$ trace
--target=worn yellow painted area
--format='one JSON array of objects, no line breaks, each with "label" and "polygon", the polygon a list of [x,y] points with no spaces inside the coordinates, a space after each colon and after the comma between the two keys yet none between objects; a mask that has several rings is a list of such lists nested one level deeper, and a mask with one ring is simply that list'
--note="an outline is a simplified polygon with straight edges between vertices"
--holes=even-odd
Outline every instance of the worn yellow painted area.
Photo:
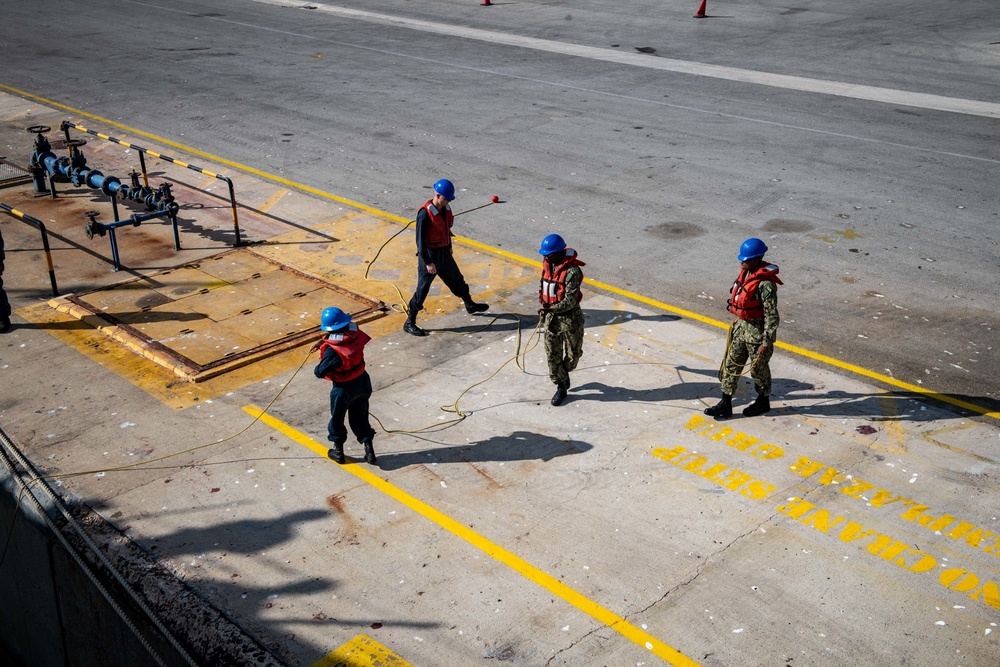
[{"label": "worn yellow painted area", "polygon": [[[392,308],[389,315],[363,325],[366,332],[375,337],[401,330],[405,306],[416,284],[415,248],[412,230],[401,231],[398,223],[358,211],[326,219],[309,229],[293,229],[241,254],[258,255],[370,299],[384,302]],[[211,339],[212,349],[197,349],[189,341],[169,341],[186,331],[193,341],[211,323],[200,315],[238,324],[240,310],[253,310],[242,319],[251,319],[258,314],[267,321],[274,320],[271,302],[290,296],[284,292],[300,290],[292,276],[269,264],[248,266],[246,258],[235,252],[222,263],[235,267],[228,274],[216,266],[214,283],[199,270],[184,267],[157,278],[160,288],[139,290],[131,283],[127,294],[116,295],[114,287],[85,297],[96,302],[94,312],[106,311],[128,322],[131,314],[142,315],[135,301],[153,290],[181,299],[147,311],[170,310],[152,322],[132,325],[155,339],[163,340],[197,363],[212,362],[219,342]],[[41,305],[18,310],[18,314],[175,409],[181,409],[300,367],[307,356],[308,343],[194,384],[185,380],[166,353],[147,350],[140,342],[114,332],[117,328],[76,308]],[[536,279],[535,269],[464,246],[455,246],[456,257],[477,299],[488,300]],[[441,283],[441,292],[426,299],[424,318],[451,312],[463,306]],[[271,273],[284,280],[265,278],[255,282],[253,293],[237,290],[227,299],[228,282],[248,272]],[[226,332],[227,344],[261,345],[261,323]],[[318,312],[327,305],[348,308],[347,297],[331,292],[328,302],[311,304],[307,326],[318,325]],[[178,321],[170,321],[188,300],[194,310]],[[275,201],[275,209],[296,195],[292,193]],[[199,262],[202,269],[209,270],[211,258]],[[289,315],[290,325],[298,324],[298,318]],[[368,266],[378,252],[376,264]],[[308,301],[305,296],[290,301]]]},{"label": "worn yellow painted area", "polygon": [[942,448],[958,453],[971,456],[982,461],[993,462],[989,459],[970,451],[945,442],[943,438],[947,434],[959,432],[979,427],[975,422],[963,422],[958,424],[943,427],[931,430],[925,431],[920,435],[921,439]]},{"label": "worn yellow painted area", "polygon": [[[174,409],[183,409],[300,367],[316,355],[307,354],[307,347],[296,348],[262,360],[253,365],[195,384],[179,378],[170,370],[138,355],[102,333],[68,314],[57,311],[45,304],[39,304],[17,310],[17,315],[60,340],[69,347],[84,355]],[[280,390],[280,386],[274,385],[275,394]]]},{"label": "worn yellow painted area", "polygon": [[286,189],[281,189],[276,192],[256,208],[259,212],[267,212],[284,196],[290,192]]},{"label": "worn yellow painted area", "polygon": [[413,667],[410,663],[369,637],[363,634],[359,634],[326,656],[312,664],[311,667]]},{"label": "worn yellow painted area", "polygon": [[[276,237],[263,246],[254,246],[257,253],[360,294],[382,301],[396,313],[402,314],[415,288],[417,275],[416,249],[413,228],[403,229],[393,220],[360,212],[351,212],[313,226],[310,231],[298,230]],[[499,257],[474,247],[458,244],[454,248],[455,257],[476,299],[487,301],[510,293],[526,283],[537,279],[535,268],[505,257]],[[451,294],[439,279],[433,285],[440,291],[427,297],[422,319],[452,312],[462,307],[462,302]],[[392,321],[373,323],[365,329],[372,335],[399,330],[403,322],[392,317]],[[338,242],[324,241],[334,237]]]}]

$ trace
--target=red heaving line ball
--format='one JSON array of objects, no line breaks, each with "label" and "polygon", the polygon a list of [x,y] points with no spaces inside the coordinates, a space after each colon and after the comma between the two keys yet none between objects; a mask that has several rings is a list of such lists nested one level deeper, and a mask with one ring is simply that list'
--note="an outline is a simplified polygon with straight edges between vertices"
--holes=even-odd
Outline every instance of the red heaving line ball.
[{"label": "red heaving line ball", "polygon": [[497,203],[499,202],[499,198],[497,195],[493,195],[491,199],[492,204],[493,203]]}]

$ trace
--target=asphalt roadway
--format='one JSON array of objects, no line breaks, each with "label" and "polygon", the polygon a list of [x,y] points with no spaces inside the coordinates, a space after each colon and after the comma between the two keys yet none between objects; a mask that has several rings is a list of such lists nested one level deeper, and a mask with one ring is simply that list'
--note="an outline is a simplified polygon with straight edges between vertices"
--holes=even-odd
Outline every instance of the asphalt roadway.
[{"label": "asphalt roadway", "polygon": [[[300,348],[203,383],[187,383],[50,305],[36,233],[6,217],[3,221],[16,328],[0,340],[2,427],[46,470],[63,476],[67,494],[83,500],[290,664],[310,665],[364,633],[413,665],[462,665],[501,661],[524,665],[757,664],[994,665],[1000,606],[997,529],[995,292],[997,195],[988,178],[999,156],[990,138],[997,126],[989,4],[968,2],[952,21],[927,5],[882,4],[874,17],[855,7],[709,6],[710,21],[661,5],[389,3],[363,9],[395,18],[346,17],[338,4],[212,3],[110,3],[86,16],[7,3],[3,13],[19,27],[4,36],[3,144],[9,159],[26,163],[31,138],[22,127],[69,119],[234,176],[255,252],[393,305],[395,291],[363,280],[364,263],[404,223],[435,177],[452,174],[460,186],[459,211],[499,194],[504,202],[461,218],[461,265],[500,320],[467,317],[447,295],[434,295],[429,340],[405,336],[398,312],[372,322],[373,413],[390,429],[430,431],[379,435],[380,467],[338,466],[324,459],[325,393]],[[715,373],[724,343],[722,306],[740,240],[763,232],[783,270],[781,348],[773,361],[776,409],[766,417],[715,424],[699,416],[718,391]],[[40,217],[60,230],[56,268],[65,289],[82,292],[219,254],[229,239],[224,205],[185,208],[182,252],[174,254],[162,228],[121,244],[128,271],[111,274],[106,242],[82,237],[82,211],[101,199],[72,189]],[[534,322],[533,252],[549,231],[563,231],[588,264],[586,355],[567,405],[553,409],[541,351],[528,351],[524,372],[513,363],[519,323],[526,343]],[[408,232],[388,246],[378,277],[412,290]],[[793,75],[803,80],[733,81],[708,65]],[[498,44],[477,32],[451,38],[418,20],[453,31],[477,29],[517,35],[519,44]],[[230,438],[222,443],[124,472],[99,472]],[[133,157],[94,142],[85,151],[121,168]],[[856,84],[803,93],[804,78]],[[28,214],[44,200],[4,188]],[[467,418],[453,425],[439,408],[458,401]],[[191,184],[192,179],[156,162],[157,176]],[[683,54],[698,53],[696,72],[678,72]],[[139,31],[144,41],[123,47],[122,30]],[[667,70],[635,63],[660,54]]]}]

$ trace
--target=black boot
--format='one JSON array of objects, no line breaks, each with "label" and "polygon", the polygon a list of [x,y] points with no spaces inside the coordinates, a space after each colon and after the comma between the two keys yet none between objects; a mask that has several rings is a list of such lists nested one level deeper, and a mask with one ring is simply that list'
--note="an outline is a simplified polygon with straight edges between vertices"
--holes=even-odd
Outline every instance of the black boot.
[{"label": "black boot", "polygon": [[566,397],[569,386],[569,380],[567,379],[557,384],[557,389],[550,402],[554,406],[559,406]]},{"label": "black boot", "polygon": [[470,300],[465,302],[465,306],[467,313],[472,314],[488,311],[489,305],[485,303],[477,303]]},{"label": "black boot", "polygon": [[419,327],[416,323],[416,313],[414,312],[408,316],[403,328],[405,332],[415,336],[425,336],[429,335],[429,332]]},{"label": "black boot", "polygon": [[0,317],[0,333],[7,333],[11,329],[12,325],[11,321],[9,317]]},{"label": "black boot", "polygon": [[368,464],[373,465],[377,465],[377,459],[373,447],[373,440],[368,440],[361,443],[364,445],[365,453],[365,460]]},{"label": "black boot", "polygon": [[758,395],[754,402],[743,410],[743,415],[749,417],[757,416],[769,412],[770,410],[769,396],[758,394]]},{"label": "black boot", "polygon": [[343,444],[334,443],[332,448],[327,453],[328,458],[341,465],[345,464],[346,462],[343,450]]},{"label": "black boot", "polygon": [[704,413],[717,419],[723,419],[732,417],[733,413],[732,408],[732,396],[724,393],[720,402],[714,406],[705,409]]}]

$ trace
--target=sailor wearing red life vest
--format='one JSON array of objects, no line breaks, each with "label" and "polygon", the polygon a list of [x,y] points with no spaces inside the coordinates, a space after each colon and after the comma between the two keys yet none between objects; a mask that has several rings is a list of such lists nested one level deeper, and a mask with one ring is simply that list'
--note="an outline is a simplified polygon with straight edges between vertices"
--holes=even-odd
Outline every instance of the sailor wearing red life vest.
[{"label": "sailor wearing red life vest", "polygon": [[722,400],[703,412],[718,419],[732,417],[732,397],[747,361],[752,358],[750,373],[757,392],[757,399],[742,412],[746,416],[756,416],[770,411],[771,376],[768,364],[773,352],[779,320],[777,305],[777,286],[783,283],[777,276],[779,270],[776,265],[766,263],[763,258],[768,248],[761,239],[751,238],[742,243],[738,259],[741,263],[741,270],[731,290],[728,309],[736,318],[730,330],[726,357],[720,368]]},{"label": "sailor wearing red life vest", "polygon": [[320,351],[320,360],[314,370],[316,377],[332,381],[330,395],[331,417],[328,427],[328,439],[334,444],[327,456],[339,464],[345,464],[343,448],[347,438],[346,417],[355,436],[364,447],[366,462],[373,465],[378,464],[373,447],[374,430],[369,422],[369,400],[372,394],[371,380],[365,368],[364,347],[372,339],[352,322],[350,315],[337,308],[330,307],[323,310],[321,317],[321,329],[329,333],[312,347],[311,351]]},{"label": "sailor wearing red life vest", "polygon": [[471,297],[470,290],[453,256],[451,239],[454,217],[449,204],[455,197],[455,187],[448,179],[440,179],[434,185],[435,195],[418,210],[416,221],[416,239],[418,262],[418,277],[416,289],[407,307],[407,317],[403,330],[412,335],[425,336],[430,333],[416,325],[416,318],[424,303],[435,277],[439,276],[452,293],[462,299],[468,314],[484,312],[489,308],[488,304],[474,302]]},{"label": "sailor wearing red life vest", "polygon": [[538,310],[541,317],[540,325],[545,335],[545,348],[550,377],[557,389],[550,402],[556,407],[566,398],[570,383],[569,373],[575,370],[582,355],[584,328],[584,316],[579,304],[582,298],[581,287],[583,279],[582,268],[586,264],[577,258],[576,251],[568,247],[560,234],[550,234],[543,239],[539,252],[544,258],[539,298],[542,308]]}]

